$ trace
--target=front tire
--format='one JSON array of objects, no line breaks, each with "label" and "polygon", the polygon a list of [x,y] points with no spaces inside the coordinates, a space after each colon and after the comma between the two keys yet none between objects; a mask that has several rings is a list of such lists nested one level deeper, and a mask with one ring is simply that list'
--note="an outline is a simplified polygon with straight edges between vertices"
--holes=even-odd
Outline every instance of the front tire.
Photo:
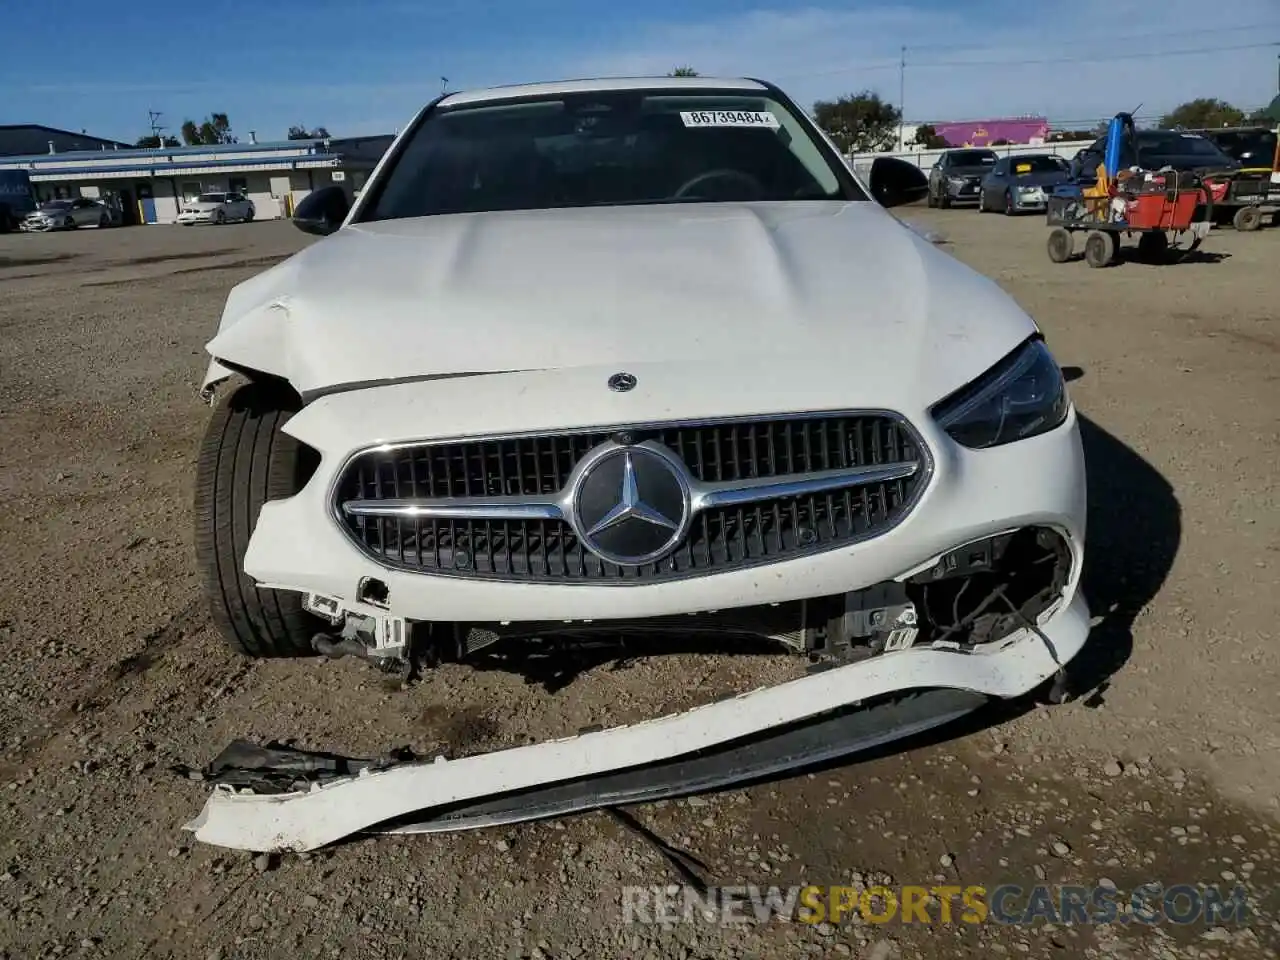
[{"label": "front tire", "polygon": [[221,225],[225,223],[226,219],[224,212],[220,209],[214,213],[213,221],[215,225]]},{"label": "front tire", "polygon": [[194,503],[196,556],[213,621],[227,643],[236,651],[252,658],[313,656],[311,637],[323,627],[323,621],[302,609],[300,593],[259,588],[244,572],[243,563],[249,540],[264,502],[291,496],[299,491],[319,463],[314,452],[280,430],[301,404],[283,388],[254,383],[241,388],[219,405],[207,429],[199,452]]}]

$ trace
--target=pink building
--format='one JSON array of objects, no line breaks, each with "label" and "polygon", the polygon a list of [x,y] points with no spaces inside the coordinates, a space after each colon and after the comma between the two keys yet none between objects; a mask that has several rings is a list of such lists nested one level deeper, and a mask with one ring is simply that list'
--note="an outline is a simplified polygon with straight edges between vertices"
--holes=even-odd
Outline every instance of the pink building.
[{"label": "pink building", "polygon": [[1048,119],[1040,117],[1022,117],[976,121],[942,122],[933,124],[934,130],[952,147],[979,147],[988,146],[997,141],[1006,141],[1011,144],[1031,144],[1044,142],[1049,130]]}]

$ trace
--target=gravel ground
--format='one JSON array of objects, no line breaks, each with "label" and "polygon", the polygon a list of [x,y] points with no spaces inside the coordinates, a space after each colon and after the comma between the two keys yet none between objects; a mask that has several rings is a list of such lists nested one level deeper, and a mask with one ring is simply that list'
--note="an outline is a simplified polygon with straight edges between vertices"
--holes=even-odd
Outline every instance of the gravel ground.
[{"label": "gravel ground", "polygon": [[[837,956],[874,958],[1032,956],[1263,957],[1280,950],[1280,742],[1278,617],[1277,373],[1280,230],[1213,233],[1199,259],[1161,268],[1127,262],[1106,271],[1047,261],[1042,220],[914,209],[906,217],[947,236],[946,249],[996,279],[1042,323],[1084,416],[1092,489],[1087,590],[1099,621],[1076,675],[1084,696],[1060,708],[1015,705],[894,751],[772,784],[628,811],[631,822],[602,813],[506,830],[353,842],[310,857],[252,857],[195,845],[178,829],[204,802],[204,787],[172,776],[171,764],[206,762],[233,737],[301,737],[307,745],[354,751],[399,745],[460,751],[664,709],[789,674],[787,658],[680,657],[596,666],[570,679],[454,668],[400,691],[358,663],[250,663],[227,652],[208,624],[193,571],[189,507],[195,450],[208,413],[196,398],[204,351],[229,287],[310,241],[285,223],[0,237],[0,583],[0,631],[9,666],[0,676],[0,955],[12,960],[60,956],[251,958],[272,956],[659,957]],[[1245,885],[1253,914],[1244,924],[882,923],[622,924],[622,886],[677,883],[678,877],[641,830],[700,859],[714,885],[754,884],[1116,886],[1122,903],[1140,883]]]}]

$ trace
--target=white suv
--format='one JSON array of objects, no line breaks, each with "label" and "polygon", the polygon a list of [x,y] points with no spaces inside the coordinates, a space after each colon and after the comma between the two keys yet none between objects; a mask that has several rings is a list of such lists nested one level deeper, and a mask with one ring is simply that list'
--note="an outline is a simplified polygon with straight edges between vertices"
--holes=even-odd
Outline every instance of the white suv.
[{"label": "white suv", "polygon": [[197,223],[210,223],[221,224],[232,220],[252,221],[255,215],[254,205],[241,193],[203,193],[193,200],[184,202],[177,221],[185,226]]}]

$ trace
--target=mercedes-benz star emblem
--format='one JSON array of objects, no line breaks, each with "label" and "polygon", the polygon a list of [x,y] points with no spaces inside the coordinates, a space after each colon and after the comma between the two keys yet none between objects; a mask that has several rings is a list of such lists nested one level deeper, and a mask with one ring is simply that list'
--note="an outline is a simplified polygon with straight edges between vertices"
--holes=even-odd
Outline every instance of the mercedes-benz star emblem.
[{"label": "mercedes-benz star emblem", "polygon": [[688,483],[678,462],[659,448],[644,446],[613,446],[594,458],[580,476],[574,500],[575,527],[584,545],[602,559],[622,565],[635,566],[658,560],[672,550],[684,538],[690,513]]},{"label": "mercedes-benz star emblem", "polygon": [[632,374],[625,372],[621,372],[611,376],[608,381],[608,385],[610,389],[616,392],[626,392],[632,390],[637,384],[637,378]]}]

